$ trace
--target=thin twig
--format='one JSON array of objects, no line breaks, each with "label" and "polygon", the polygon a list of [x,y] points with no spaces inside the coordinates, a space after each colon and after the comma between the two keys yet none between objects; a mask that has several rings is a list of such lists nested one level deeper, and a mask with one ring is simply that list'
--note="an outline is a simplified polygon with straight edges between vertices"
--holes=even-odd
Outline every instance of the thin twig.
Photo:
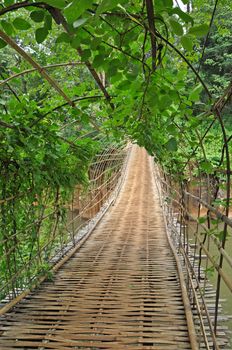
[{"label": "thin twig", "polygon": [[36,7],[40,7],[46,5],[44,4],[46,3],[42,2],[31,3],[31,1],[22,1],[24,2],[14,4],[2,9],[1,11],[0,9],[0,16],[1,16],[6,13],[9,12],[17,10],[21,8],[32,6]]},{"label": "thin twig", "polygon": [[199,72],[201,67],[206,48],[210,34],[210,33],[214,19],[214,18],[216,11],[218,3],[219,0],[216,0],[215,3],[211,18],[209,26],[209,29],[206,36],[203,47],[201,57],[199,61],[199,65],[197,71]]},{"label": "thin twig", "polygon": [[[27,74],[37,71],[39,69],[33,68],[32,69],[28,69],[21,72],[15,74],[9,77],[8,78],[1,81],[0,82],[0,86],[4,85],[5,84],[11,80],[24,75]],[[69,62],[67,63],[52,64],[50,65],[42,66],[42,69],[48,69],[57,67],[74,66],[80,65],[84,65],[84,62]]]},{"label": "thin twig", "polygon": [[[53,112],[58,110],[66,106],[71,105],[67,102],[55,107],[51,110],[46,113],[47,114],[42,115],[37,119],[31,123],[30,127],[36,126],[35,125],[47,116]],[[81,101],[90,99],[103,98],[103,96],[101,95],[96,95],[94,96],[87,96],[79,97],[75,99],[72,100],[73,102],[74,103],[78,101]]]},{"label": "thin twig", "polygon": [[[14,96],[17,100],[20,104],[21,102],[21,101],[17,94],[16,93],[8,83],[7,82],[7,86],[11,92],[12,92]],[[1,74],[0,74],[3,79],[3,77],[2,72]]]}]

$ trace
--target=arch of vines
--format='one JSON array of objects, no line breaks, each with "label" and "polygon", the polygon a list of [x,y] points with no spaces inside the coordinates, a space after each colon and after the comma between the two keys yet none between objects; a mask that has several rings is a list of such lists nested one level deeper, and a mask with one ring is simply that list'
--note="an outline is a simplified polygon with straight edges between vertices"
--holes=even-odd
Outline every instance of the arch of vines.
[{"label": "arch of vines", "polygon": [[[185,189],[190,178],[203,182],[207,189],[207,205],[220,210],[223,230],[214,232],[221,248],[225,248],[230,220],[224,219],[229,217],[231,178],[231,148],[232,130],[229,123],[232,85],[228,77],[224,80],[224,88],[217,89],[211,84],[202,68],[205,64],[205,55],[213,34],[217,33],[220,40],[228,40],[230,30],[220,16],[223,11],[231,15],[232,8],[229,0],[204,2],[199,0],[186,1],[160,0],[60,0],[30,1],[2,0],[0,6],[0,106],[1,110],[0,125],[0,171],[1,241],[6,243],[1,245],[1,255],[6,250],[14,253],[0,268],[10,273],[16,263],[14,248],[20,232],[24,231],[43,208],[40,199],[46,197],[47,204],[58,206],[57,197],[66,202],[76,185],[86,183],[89,162],[101,147],[101,135],[106,135],[108,139],[119,142],[126,137],[143,146],[154,156],[170,181]],[[25,250],[37,244],[36,232],[28,231],[30,237],[26,239]],[[223,254],[218,262],[219,270],[223,264]],[[219,296],[221,274],[218,274],[218,292]],[[200,218],[202,224],[210,215],[208,210],[207,218]],[[219,198],[218,194],[223,191],[224,196]]]}]

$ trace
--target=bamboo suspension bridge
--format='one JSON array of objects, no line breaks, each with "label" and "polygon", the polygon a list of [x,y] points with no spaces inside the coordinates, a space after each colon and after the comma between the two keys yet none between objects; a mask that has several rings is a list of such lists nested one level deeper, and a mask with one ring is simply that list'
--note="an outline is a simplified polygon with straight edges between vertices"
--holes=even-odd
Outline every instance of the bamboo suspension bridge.
[{"label": "bamboo suspension bridge", "polygon": [[189,264],[178,256],[173,242],[167,230],[166,222],[160,200],[160,187],[155,183],[153,158],[149,157],[144,149],[133,146],[126,166],[124,161],[124,179],[115,202],[106,212],[88,235],[74,245],[70,252],[65,253],[58,266],[52,280],[45,280],[31,292],[24,293],[24,298],[16,297],[9,304],[3,304],[3,311],[0,320],[0,349],[116,349],[120,350],[127,349],[185,350],[192,349],[230,349],[223,328],[215,334],[213,327],[212,315],[205,306],[208,291],[201,302],[201,296],[196,294],[202,291],[193,279],[194,270],[188,276]]}]

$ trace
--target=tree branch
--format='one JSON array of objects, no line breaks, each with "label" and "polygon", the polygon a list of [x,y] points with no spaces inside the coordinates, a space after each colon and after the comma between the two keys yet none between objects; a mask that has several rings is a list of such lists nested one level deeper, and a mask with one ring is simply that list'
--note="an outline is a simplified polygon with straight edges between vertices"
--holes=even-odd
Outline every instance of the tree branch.
[{"label": "tree branch", "polygon": [[215,110],[219,110],[217,111],[221,112],[225,106],[231,98],[232,96],[232,80],[222,96],[216,101],[212,109]]},{"label": "tree branch", "polygon": [[[58,106],[57,106],[51,110],[46,113],[42,115],[37,119],[31,123],[30,127],[36,126],[35,125],[47,116],[53,112],[58,110],[62,108],[63,107],[70,105],[69,103],[65,103]],[[86,100],[89,99],[104,98],[104,96],[98,95],[94,96],[89,96],[79,97],[75,99],[72,100],[73,102],[74,103],[78,101]]]},{"label": "tree branch", "polygon": [[[86,61],[84,61],[86,66],[96,82],[99,87],[103,93],[111,108],[114,109],[114,105],[111,101],[111,97],[107,91],[100,78],[98,74],[91,64],[87,59]],[[67,23],[64,17],[61,13],[60,10],[57,9],[57,14],[59,11],[59,19],[61,24],[67,33],[72,37],[73,35],[69,28]],[[83,56],[83,52],[80,46],[76,50],[81,57]],[[56,17],[54,18],[54,14],[52,13],[51,12],[52,15],[56,22]]]},{"label": "tree branch", "polygon": [[1,120],[0,121],[0,126],[1,126],[5,128],[14,129],[15,131],[16,127],[16,126],[13,125],[5,122]]},{"label": "tree branch", "polygon": [[0,10],[0,16],[4,15],[5,13],[17,10],[21,8],[30,7],[28,6],[40,7],[48,5],[43,2],[38,2],[32,3],[28,1],[22,1],[24,2],[17,3],[9,6]]},{"label": "tree branch", "polygon": [[[147,69],[150,70],[150,67],[141,59],[133,55],[132,55],[126,51],[103,40],[102,39],[102,43],[109,47],[111,47],[111,48],[116,50],[124,54],[124,55],[129,57],[136,61],[140,62],[142,65],[146,66]],[[96,38],[94,34],[92,34],[89,30],[85,29],[84,29],[92,38]]]},{"label": "tree branch", "polygon": [[[37,71],[36,67],[31,69],[28,69],[13,75],[4,80],[0,81],[0,86],[1,86],[8,83],[11,80],[24,75],[30,73]],[[74,66],[80,65],[84,65],[84,63],[82,62],[69,62],[67,63],[53,64],[45,66],[42,66],[42,69],[48,69],[57,67]]]},{"label": "tree branch", "polygon": [[174,50],[186,63],[191,69],[197,78],[204,88],[210,100],[212,99],[212,96],[206,85],[202,79],[197,71],[189,61],[180,50],[175,47],[170,41],[163,37],[160,33],[156,31],[156,36],[163,40],[166,44]]},{"label": "tree branch", "polygon": [[[7,83],[7,86],[11,92],[12,92],[14,96],[17,100],[20,104],[21,102],[21,101],[17,94],[14,90],[15,89],[11,89],[13,88]],[[1,72],[0,74],[2,78],[4,78]]]},{"label": "tree branch", "polygon": [[199,65],[197,71],[199,72],[201,68],[202,63],[205,52],[206,46],[207,45],[210,34],[211,29],[214,19],[214,18],[216,11],[218,3],[219,0],[216,0],[215,3],[211,18],[209,26],[209,29],[206,36],[204,43],[202,52],[201,57],[199,61]]},{"label": "tree branch", "polygon": [[146,5],[148,20],[149,29],[150,33],[152,57],[152,70],[155,71],[156,69],[156,61],[157,51],[156,42],[156,38],[155,31],[156,33],[155,26],[155,22],[154,11],[153,0],[146,0]]}]

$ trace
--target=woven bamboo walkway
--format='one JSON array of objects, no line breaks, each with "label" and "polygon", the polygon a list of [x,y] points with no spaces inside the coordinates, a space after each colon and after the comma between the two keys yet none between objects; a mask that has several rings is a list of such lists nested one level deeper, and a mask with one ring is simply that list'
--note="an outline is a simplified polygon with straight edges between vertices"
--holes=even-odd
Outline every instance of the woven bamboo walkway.
[{"label": "woven bamboo walkway", "polygon": [[146,349],[167,350],[191,349],[185,312],[176,264],[172,251],[169,245],[162,217],[162,213],[153,179],[151,159],[142,148],[134,146],[129,163],[129,168],[125,183],[114,207],[108,212],[89,238],[68,262],[57,272],[53,281],[44,283],[19,304],[10,312],[0,319],[0,349],[86,349],[112,349],[123,350]]}]

